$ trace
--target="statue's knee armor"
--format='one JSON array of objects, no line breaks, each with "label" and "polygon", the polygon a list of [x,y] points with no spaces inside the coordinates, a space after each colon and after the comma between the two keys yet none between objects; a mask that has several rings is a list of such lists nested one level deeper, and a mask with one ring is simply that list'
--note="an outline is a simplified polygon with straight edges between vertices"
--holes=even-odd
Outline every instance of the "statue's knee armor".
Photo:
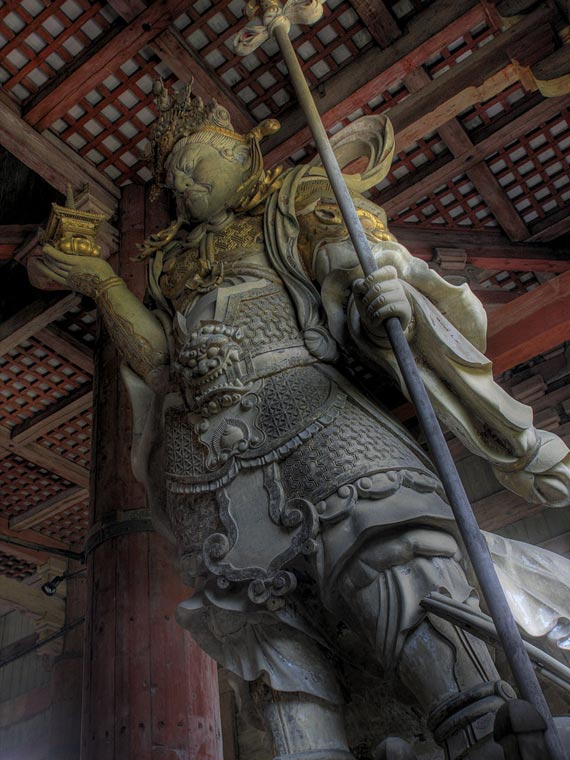
[{"label": "statue's knee armor", "polygon": [[301,692],[292,693],[275,691],[258,681],[251,688],[252,696],[267,728],[272,736],[276,756],[273,760],[354,760],[346,741],[342,706],[329,703]]},{"label": "statue's knee armor", "polygon": [[440,703],[429,715],[428,724],[437,743],[445,749],[446,760],[500,760],[504,757],[503,750],[493,741],[493,731],[496,713],[505,703],[517,697],[510,684],[500,680],[486,682],[457,693]]}]

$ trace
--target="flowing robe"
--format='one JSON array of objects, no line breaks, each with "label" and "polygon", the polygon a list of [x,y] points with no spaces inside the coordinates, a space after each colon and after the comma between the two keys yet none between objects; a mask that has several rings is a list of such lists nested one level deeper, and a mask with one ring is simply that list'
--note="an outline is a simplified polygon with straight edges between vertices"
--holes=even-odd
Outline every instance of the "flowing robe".
[{"label": "flowing robe", "polygon": [[[275,690],[307,692],[334,702],[341,701],[326,652],[333,646],[325,632],[310,619],[314,604],[301,601],[310,588],[332,613],[343,568],[372,539],[387,559],[382,572],[406,568],[393,592],[394,632],[382,642],[384,666],[396,655],[406,632],[420,620],[419,598],[433,588],[443,588],[462,602],[474,593],[459,567],[461,552],[452,515],[429,459],[402,427],[366,397],[337,370],[339,351],[359,352],[402,385],[390,346],[370,337],[362,327],[349,287],[361,272],[342,225],[328,219],[333,202],[321,171],[304,168],[288,172],[280,189],[267,200],[263,218],[238,217],[229,229],[202,234],[200,256],[210,262],[209,282],[186,298],[195,251],[180,239],[155,257],[151,270],[151,291],[161,310],[179,386],[160,398],[126,368],[135,410],[134,471],[147,487],[155,517],[178,543],[184,572],[198,591],[179,608],[179,618],[208,653],[233,672],[250,681],[264,673]],[[450,286],[389,236],[381,211],[359,196],[357,206],[368,223],[378,265],[394,265],[415,311],[409,340],[438,415],[470,449],[490,460],[503,483],[527,498],[562,505],[568,502],[567,449],[557,437],[534,428],[530,409],[512,399],[493,383],[490,362],[484,357],[485,323],[483,308],[466,287]],[[520,572],[536,554],[494,537],[490,543],[519,622],[539,636],[554,630],[569,606],[560,569],[543,552],[538,585]],[[189,262],[186,269],[177,262],[185,252]]]}]

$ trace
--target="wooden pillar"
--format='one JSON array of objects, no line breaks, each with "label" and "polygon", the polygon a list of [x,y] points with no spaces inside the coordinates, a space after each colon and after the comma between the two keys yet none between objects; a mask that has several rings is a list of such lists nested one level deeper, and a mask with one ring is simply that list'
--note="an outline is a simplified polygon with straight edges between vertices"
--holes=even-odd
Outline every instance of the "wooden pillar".
[{"label": "wooden pillar", "polygon": [[[216,664],[200,651],[188,634],[176,624],[174,616],[177,604],[191,593],[181,584],[175,564],[175,550],[164,538],[145,527],[145,499],[142,487],[134,479],[130,465],[131,410],[119,373],[120,362],[107,337],[101,334],[97,347],[95,385],[94,463],[92,472],[91,535],[102,528],[112,535],[90,553],[88,563],[87,635],[83,693],[82,760],[219,760],[222,756]],[[167,224],[163,206],[146,203],[144,187],[132,185],[125,188],[120,208],[121,245],[117,270],[139,297],[143,297],[145,266],[131,261],[144,236]]]}]

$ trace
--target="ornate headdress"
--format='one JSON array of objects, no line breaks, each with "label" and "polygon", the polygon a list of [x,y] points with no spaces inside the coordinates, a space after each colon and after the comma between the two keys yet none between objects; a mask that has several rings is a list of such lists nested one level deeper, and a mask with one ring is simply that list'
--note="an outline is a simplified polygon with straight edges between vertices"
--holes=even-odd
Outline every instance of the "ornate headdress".
[{"label": "ornate headdress", "polygon": [[186,137],[189,142],[201,142],[217,148],[227,148],[240,143],[250,148],[252,165],[250,175],[238,191],[234,208],[241,211],[251,208],[262,200],[269,190],[275,189],[275,181],[282,170],[281,166],[266,173],[263,168],[263,161],[259,142],[264,136],[275,133],[280,127],[279,122],[273,118],[263,121],[244,136],[234,131],[228,111],[214,100],[205,105],[201,97],[192,94],[192,81],[177,92],[168,92],[161,79],[154,82],[155,101],[159,112],[159,119],[150,132],[151,152],[150,157],[154,178],[153,196],[158,193],[158,188],[164,187],[167,158],[177,143]]}]

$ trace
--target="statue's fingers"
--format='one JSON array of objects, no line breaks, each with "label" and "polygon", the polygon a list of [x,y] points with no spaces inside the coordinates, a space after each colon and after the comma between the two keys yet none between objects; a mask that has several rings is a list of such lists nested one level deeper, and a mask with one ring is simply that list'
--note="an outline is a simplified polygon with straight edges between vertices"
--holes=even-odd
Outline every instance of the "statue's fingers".
[{"label": "statue's fingers", "polygon": [[69,267],[76,260],[76,256],[72,254],[67,254],[61,251],[48,243],[43,246],[44,257],[53,260],[57,261],[61,263],[66,263]]},{"label": "statue's fingers", "polygon": [[65,284],[66,279],[65,275],[62,275],[55,271],[49,266],[38,258],[34,261],[33,268],[34,272],[48,279],[63,285]]},{"label": "statue's fingers", "polygon": [[384,306],[377,311],[374,318],[380,322],[383,322],[388,319],[394,317],[398,318],[402,324],[402,326],[405,330],[411,319],[411,311],[409,307],[399,302],[397,303],[390,303]]},{"label": "statue's fingers", "polygon": [[394,280],[398,279],[398,273],[395,267],[391,265],[386,265],[379,268],[366,279],[367,280],[371,279],[373,283],[374,282],[383,282],[389,280]]}]

